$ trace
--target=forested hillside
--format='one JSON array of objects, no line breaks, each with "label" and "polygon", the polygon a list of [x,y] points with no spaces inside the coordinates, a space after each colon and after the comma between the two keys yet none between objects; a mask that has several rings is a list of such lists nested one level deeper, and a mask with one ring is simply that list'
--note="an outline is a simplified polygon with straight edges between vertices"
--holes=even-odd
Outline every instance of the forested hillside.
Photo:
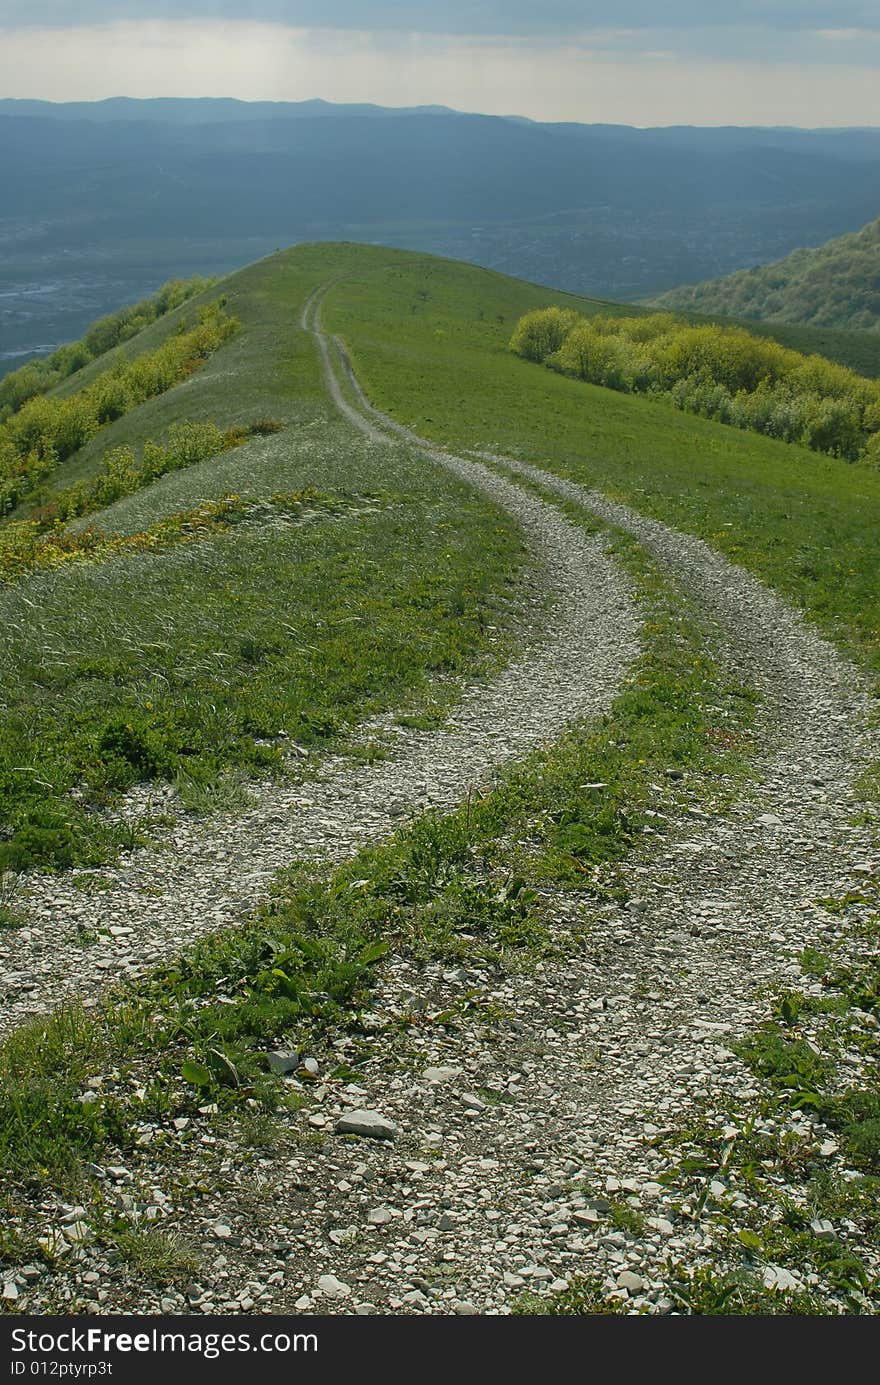
[{"label": "forested hillside", "polygon": [[723,278],[674,289],[653,300],[657,306],[774,322],[809,324],[818,327],[878,332],[880,328],[880,216],[858,232],[839,237],[815,249],[798,249],[776,263],[736,272]]}]

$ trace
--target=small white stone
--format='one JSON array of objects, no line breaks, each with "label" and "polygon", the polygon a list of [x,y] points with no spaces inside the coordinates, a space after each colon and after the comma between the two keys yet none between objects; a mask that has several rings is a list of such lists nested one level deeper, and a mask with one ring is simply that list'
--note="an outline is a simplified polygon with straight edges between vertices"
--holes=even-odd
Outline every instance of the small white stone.
[{"label": "small white stone", "polygon": [[440,1085],[454,1081],[463,1075],[463,1068],[456,1066],[430,1066],[423,1071],[423,1079],[434,1085]]},{"label": "small white stone", "polygon": [[374,1226],[381,1226],[386,1225],[393,1220],[393,1214],[392,1210],[386,1207],[377,1207],[369,1211],[367,1215],[367,1223]]},{"label": "small white stone", "polygon": [[618,1287],[633,1293],[640,1291],[643,1287],[644,1282],[641,1276],[634,1272],[629,1270],[624,1270],[617,1276],[617,1283]]},{"label": "small white stone", "polygon": [[348,1297],[352,1291],[350,1286],[331,1274],[324,1274],[317,1281],[316,1291],[326,1297],[336,1300]]},{"label": "small white stone", "polygon": [[787,1270],[778,1266],[767,1266],[763,1273],[763,1280],[765,1287],[778,1290],[793,1290],[799,1287],[797,1279]]},{"label": "small white stone", "polygon": [[835,1239],[836,1234],[832,1223],[826,1219],[813,1219],[810,1224],[811,1229],[814,1235],[821,1238],[830,1239]]}]

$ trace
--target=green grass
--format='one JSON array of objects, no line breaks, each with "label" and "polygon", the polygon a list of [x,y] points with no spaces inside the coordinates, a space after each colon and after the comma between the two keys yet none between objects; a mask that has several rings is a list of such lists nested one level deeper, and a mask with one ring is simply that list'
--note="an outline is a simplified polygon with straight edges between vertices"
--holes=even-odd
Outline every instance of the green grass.
[{"label": "green grass", "polygon": [[178,1236],[167,1234],[154,1225],[131,1226],[123,1222],[112,1237],[112,1241],[122,1260],[130,1270],[157,1286],[178,1285],[194,1278],[201,1266],[197,1253]]},{"label": "green grass", "polygon": [[[216,418],[232,428],[269,416],[285,424],[283,431],[252,437],[235,449],[162,477],[92,517],[101,532],[128,536],[149,533],[235,493],[255,521],[153,551],[129,552],[112,545],[112,560],[70,563],[0,593],[0,616],[6,636],[0,656],[0,864],[10,867],[97,864],[129,840],[130,831],[91,811],[140,780],[178,780],[193,807],[204,789],[239,773],[262,775],[283,772],[285,742],[317,748],[339,743],[360,720],[392,706],[417,714],[435,699],[435,680],[473,674],[502,655],[519,606],[524,547],[512,520],[490,502],[403,448],[369,444],[336,416],[325,396],[312,341],[297,326],[300,303],[332,262],[332,253],[317,257],[278,256],[236,276],[224,289],[228,310],[240,316],[241,330],[184,386],[152,400],[103,431],[100,444],[58,467],[58,488],[98,475],[106,447],[161,438],[186,409],[187,419]],[[289,521],[274,500],[287,493],[317,495],[310,524]],[[121,348],[137,354],[175,328],[173,312]]]},{"label": "green grass", "polygon": [[[345,335],[372,398],[420,431],[463,447],[492,446],[609,489],[725,547],[726,514],[742,514],[742,561],[772,579],[791,562],[792,532],[821,549],[829,523],[865,542],[849,559],[866,604],[863,624],[830,579],[832,555],[821,557],[821,577],[778,582],[851,645],[875,649],[877,601],[866,574],[878,540],[870,516],[878,488],[856,496],[848,469],[809,454],[543,373],[511,357],[506,345],[518,315],[550,301],[582,302],[465,266],[369,248],[316,246],[270,258],[221,286],[243,328],[184,389],[151,401],[106,431],[100,446],[144,443],[182,416],[234,427],[266,415],[284,422],[284,431],[167,476],[117,502],[100,517],[105,530],[131,535],[232,492],[259,507],[280,491],[315,489],[346,500],[342,513],[302,528],[250,525],[196,543],[38,576],[0,596],[11,639],[2,695],[20,738],[5,743],[6,794],[26,749],[42,782],[31,795],[62,818],[31,821],[29,842],[43,864],[103,859],[119,842],[102,838],[72,792],[86,782],[97,800],[146,774],[178,779],[198,807],[246,794],[248,775],[279,767],[279,730],[317,748],[340,739],[367,712],[391,705],[418,719],[437,671],[472,673],[497,651],[488,634],[516,611],[522,545],[499,512],[407,450],[364,443],[331,415],[311,344],[296,326],[299,305],[315,285],[350,271],[328,301],[324,322]],[[430,814],[327,875],[291,867],[255,919],[210,937],[91,1013],[72,1007],[26,1027],[0,1047],[0,1151],[11,1230],[0,1251],[9,1264],[25,1255],[47,1191],[83,1199],[99,1245],[116,1247],[134,1276],[173,1281],[187,1250],[108,1223],[86,1164],[116,1154],[135,1163],[144,1122],[157,1126],[153,1147],[173,1159],[176,1116],[188,1116],[192,1139],[244,1116],[243,1146],[269,1142],[268,1113],[284,1109],[284,1088],[265,1068],[264,1050],[283,1041],[326,1058],[340,1032],[356,1041],[346,1062],[355,1070],[394,1040],[360,1025],[376,966],[390,947],[416,960],[454,959],[522,966],[584,946],[583,932],[552,928],[541,891],[574,891],[577,900],[627,898],[626,863],[683,801],[723,808],[751,753],[753,691],[734,684],[714,654],[716,634],[629,538],[611,536],[646,611],[645,649],[607,717],[571,729],[558,744],[518,765],[496,789],[442,818]],[[728,1266],[680,1274],[672,1286],[684,1313],[829,1312],[827,1296],[769,1294],[752,1271],[731,1280]],[[617,1312],[594,1282],[583,1282],[558,1309],[529,1305],[524,1311]],[[855,1194],[837,1182],[811,1191],[817,1206],[855,1217]],[[100,452],[86,450],[59,469],[58,486],[99,473]],[[856,1266],[821,1261],[843,1293],[861,1293]],[[770,536],[782,503],[797,517],[777,556]],[[868,1181],[858,1186],[860,1225],[876,1215]],[[96,1073],[105,1075],[97,1102],[80,1100]],[[863,1119],[852,1103],[840,1111],[841,1131]],[[791,1255],[818,1254],[812,1239],[796,1241]],[[822,499],[811,530],[809,496]],[[173,323],[148,328],[156,341]]]},{"label": "green grass", "polygon": [[679,414],[672,407],[555,376],[511,356],[507,346],[516,318],[534,307],[555,303],[589,313],[600,308],[460,264],[410,256],[391,266],[360,267],[332,290],[324,310],[324,323],[344,338],[372,402],[425,435],[457,448],[490,449],[518,457],[621,498],[638,509],[703,538],[783,592],[847,647],[860,650],[880,671],[880,474],[863,467],[851,467],[795,446],[746,435],[709,420]]},{"label": "green grass", "polygon": [[[619,538],[620,549],[647,610],[646,649],[608,716],[578,727],[548,751],[536,752],[491,793],[470,799],[448,816],[429,814],[325,876],[301,866],[282,873],[270,900],[250,923],[209,936],[154,976],[121,989],[105,1007],[88,1015],[74,1006],[24,1028],[0,1048],[0,1159],[14,1188],[33,1178],[53,1186],[74,1186],[85,1162],[134,1149],[140,1121],[197,1115],[207,1098],[222,1114],[278,1105],[284,1090],[265,1068],[262,1052],[281,1041],[307,1051],[323,1051],[334,1032],[360,1033],[359,1010],[368,1003],[373,970],[389,948],[417,959],[461,959],[503,966],[562,954],[584,940],[551,927],[537,888],[575,889],[578,898],[626,898],[625,876],[616,871],[645,829],[684,792],[723,802],[730,774],[740,769],[748,749],[751,702],[711,660],[711,633],[630,540]],[[87,1082],[96,1073],[113,1073],[94,1104],[80,1101]]]}]

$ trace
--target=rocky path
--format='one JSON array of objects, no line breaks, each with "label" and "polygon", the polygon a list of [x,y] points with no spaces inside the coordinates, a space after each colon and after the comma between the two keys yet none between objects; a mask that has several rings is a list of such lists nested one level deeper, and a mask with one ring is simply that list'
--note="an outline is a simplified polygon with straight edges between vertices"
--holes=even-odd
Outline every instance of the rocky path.
[{"label": "rocky path", "polygon": [[[322,1084],[309,1089],[313,1102],[299,1119],[306,1144],[293,1156],[264,1158],[213,1206],[204,1233],[228,1236],[193,1307],[231,1309],[243,1292],[258,1310],[333,1312],[507,1312],[522,1292],[562,1288],[572,1275],[595,1273],[635,1311],[668,1311],[663,1272],[669,1259],[696,1264],[710,1243],[706,1222],[678,1214],[658,1177],[665,1160],[651,1140],[703,1101],[748,1100],[755,1081],[727,1046],[765,1014],[767,989],[799,978],[798,954],[807,943],[825,945],[838,924],[813,901],[858,890],[877,871],[876,840],[854,821],[854,778],[879,747],[869,727],[870,704],[861,675],[777,596],[699,541],[536,468],[489,457],[636,535],[695,594],[725,632],[730,660],[764,696],[764,747],[751,788],[723,818],[694,811],[661,846],[631,863],[634,896],[626,908],[584,906],[589,949],[560,966],[523,974],[391,964],[376,997],[377,1024],[455,1011],[454,1026],[412,1026],[405,1046],[356,1085]],[[376,1111],[396,1138],[345,1140],[335,1132],[339,1117],[354,1108]],[[387,427],[438,459],[443,453],[370,407],[347,365],[348,382],[375,427]],[[579,921],[579,907],[561,892],[544,900],[562,930]],[[642,1229],[624,1230],[607,1216],[611,1204],[626,1204]],[[256,1273],[255,1248],[277,1259],[274,1282]],[[803,1288],[796,1277],[770,1267],[766,1283]]]},{"label": "rocky path", "polygon": [[[493,498],[521,525],[534,558],[538,584],[531,634],[524,652],[491,681],[474,684],[455,707],[445,730],[407,732],[391,719],[377,729],[392,754],[380,763],[354,766],[342,756],[326,762],[315,781],[299,784],[267,783],[253,787],[255,807],[209,823],[181,816],[165,836],[162,850],[139,849],[102,874],[106,888],[85,894],[77,875],[27,877],[21,890],[29,927],[0,935],[3,1003],[0,1034],[70,996],[93,1001],[111,980],[138,975],[205,933],[241,921],[265,893],[275,871],[297,858],[319,855],[340,860],[393,831],[405,813],[429,805],[450,810],[501,765],[556,737],[572,719],[600,713],[610,704],[639,646],[639,619],[626,578],[610,558],[603,538],[585,534],[552,507],[478,462],[432,453],[438,463]],[[370,436],[381,436],[375,427],[342,401],[322,339],[331,391],[353,422]]]},{"label": "rocky path", "polygon": [[[525,1291],[560,1289],[575,1275],[595,1274],[635,1312],[668,1312],[667,1262],[698,1263],[711,1242],[704,1217],[677,1207],[660,1178],[665,1158],[651,1140],[705,1102],[748,1101],[755,1083],[727,1046],[765,1013],[767,990],[797,977],[800,949],[827,941],[838,923],[813,901],[859,889],[877,870],[874,838],[854,821],[856,774],[879,747],[869,724],[871,705],[859,673],[775,595],[703,544],[595,494],[509,459],[485,457],[635,534],[696,597],[723,633],[728,661],[763,696],[762,748],[751,784],[734,807],[720,816],[694,809],[630,861],[630,903],[602,906],[559,891],[547,891],[543,903],[561,932],[585,924],[587,942],[562,962],[521,972],[389,961],[375,996],[376,1056],[353,1083],[323,1075],[346,1056],[346,1039],[308,1084],[288,1079],[307,1101],[278,1145],[243,1155],[240,1141],[182,1131],[176,1150],[146,1151],[112,1177],[155,1202],[153,1215],[198,1244],[204,1266],[188,1289],[138,1300],[139,1312],[507,1313]],[[465,466],[372,409],[347,366],[349,402],[336,382],[337,402],[375,431],[393,431],[443,465]],[[110,1287],[96,1262],[94,1304],[99,1312],[133,1308],[124,1286]],[[174,1205],[180,1178],[205,1181],[205,1160],[213,1160],[212,1191],[184,1211]],[[465,732],[467,765],[486,728],[474,721]],[[382,801],[374,768],[363,780],[363,794]],[[792,1275],[769,1267],[767,1282],[799,1287]],[[617,647],[608,612],[594,633]],[[360,1137],[338,1133],[338,1121],[353,1114]],[[602,682],[606,697],[625,661],[617,660]],[[503,750],[518,752],[511,739],[522,710],[507,725]],[[633,623],[623,625],[628,658],[636,644]],[[318,334],[327,369],[333,378],[331,345]],[[823,1145],[816,1155],[834,1165],[835,1147]],[[500,700],[481,707],[495,720],[503,711]],[[723,1207],[726,1189],[716,1181],[710,1195]],[[316,301],[308,306],[306,324],[315,330]],[[632,622],[627,603],[616,594],[617,610]],[[339,820],[328,798],[321,812]]]}]

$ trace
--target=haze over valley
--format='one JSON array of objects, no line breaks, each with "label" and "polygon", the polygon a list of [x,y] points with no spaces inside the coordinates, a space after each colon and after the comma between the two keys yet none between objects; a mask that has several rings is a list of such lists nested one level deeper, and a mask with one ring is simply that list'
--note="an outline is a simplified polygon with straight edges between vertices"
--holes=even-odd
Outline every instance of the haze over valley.
[{"label": "haze over valley", "polygon": [[173,275],[223,273],[297,241],[349,239],[416,249],[464,260],[558,288],[616,300],[632,300],[779,258],[797,246],[813,246],[865,224],[880,206],[880,131],[865,129],[822,131],[746,128],[663,128],[539,123],[523,119],[461,114],[444,108],[392,109],[378,106],[164,99],[62,104],[0,100],[0,357],[8,367],[78,336],[95,316],[142,297]]}]

